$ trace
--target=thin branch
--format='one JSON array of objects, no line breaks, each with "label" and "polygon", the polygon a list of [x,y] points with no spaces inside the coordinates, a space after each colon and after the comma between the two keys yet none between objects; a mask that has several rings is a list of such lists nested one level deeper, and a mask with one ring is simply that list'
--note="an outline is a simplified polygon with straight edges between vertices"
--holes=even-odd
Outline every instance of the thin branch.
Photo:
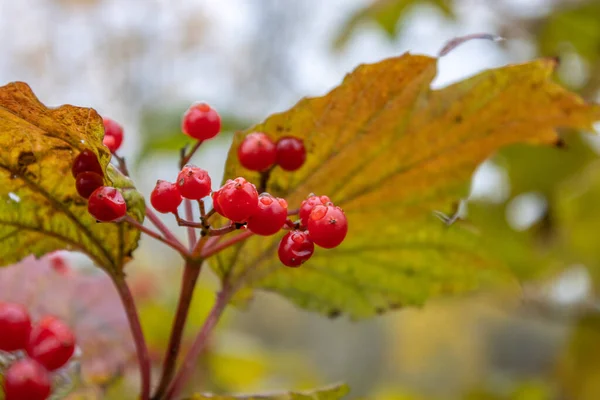
[{"label": "thin branch", "polygon": [[204,201],[201,199],[199,199],[198,202],[200,212],[200,216],[202,220],[205,220],[206,218],[206,214]]},{"label": "thin branch", "polygon": [[186,154],[182,151],[182,156],[180,162],[180,168],[182,168],[188,163],[204,141],[200,140],[195,143],[195,144],[190,151]]},{"label": "thin branch", "polygon": [[129,288],[123,276],[113,277],[113,281],[119,294],[129,322],[132,335],[135,343],[140,372],[141,382],[141,400],[148,400],[150,395],[151,377],[151,365],[150,358],[137,311],[133,297]]},{"label": "thin branch", "polygon": [[166,244],[181,254],[185,257],[189,257],[190,253],[181,243],[172,241],[172,240],[166,238],[144,226],[132,217],[128,215],[126,215],[123,220],[124,222],[128,223],[147,235]]},{"label": "thin branch", "polygon": [[217,243],[210,247],[206,246],[201,254],[201,258],[205,259],[227,248],[252,236],[254,234],[250,231],[245,231],[229,239],[221,242],[217,242]]},{"label": "thin branch", "polygon": [[270,178],[272,172],[276,165],[273,165],[273,166],[266,170],[261,172],[260,175],[260,181],[258,189],[258,193],[262,193],[266,191],[268,182]]},{"label": "thin branch", "polygon": [[156,390],[152,398],[154,400],[158,400],[164,395],[175,372],[176,363],[180,351],[182,339],[186,322],[193,296],[194,289],[201,270],[200,266],[202,262],[201,260],[196,263],[186,263],[182,279],[181,288],[176,313],[171,331],[169,342],[164,360],[161,378]]},{"label": "thin branch", "polygon": [[171,241],[179,244],[182,248],[186,248],[175,236],[167,226],[163,224],[159,217],[146,205],[146,216],[155,226],[162,234],[166,238]]},{"label": "thin branch", "polygon": [[293,210],[288,210],[287,215],[290,216],[298,215],[300,210],[301,209],[291,209]]},{"label": "thin branch", "polygon": [[[197,237],[196,232],[194,227],[190,226],[189,225],[187,229],[188,233],[189,247],[190,251],[193,249],[196,244],[197,240]],[[193,213],[191,200],[187,199],[184,200],[185,205],[185,209],[186,219],[191,220],[193,219]]]},{"label": "thin branch", "polygon": [[188,381],[195,368],[199,356],[206,346],[210,335],[220,318],[232,294],[226,286],[218,293],[216,301],[210,313],[206,319],[192,346],[188,352],[184,361],[177,374],[171,383],[164,399],[175,399],[181,392]]}]

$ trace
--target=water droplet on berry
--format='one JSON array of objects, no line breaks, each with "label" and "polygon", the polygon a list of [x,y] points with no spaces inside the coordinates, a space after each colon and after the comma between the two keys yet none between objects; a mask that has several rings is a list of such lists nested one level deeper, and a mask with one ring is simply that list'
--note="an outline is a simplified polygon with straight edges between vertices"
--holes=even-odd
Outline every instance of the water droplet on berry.
[{"label": "water droplet on berry", "polygon": [[327,211],[327,206],[320,205],[316,205],[311,212],[310,217],[310,219],[314,220],[318,220],[321,219],[326,215]]},{"label": "water droplet on berry", "polygon": [[267,205],[267,206],[272,204],[273,202],[273,198],[269,195],[259,196],[259,200],[262,204]]}]

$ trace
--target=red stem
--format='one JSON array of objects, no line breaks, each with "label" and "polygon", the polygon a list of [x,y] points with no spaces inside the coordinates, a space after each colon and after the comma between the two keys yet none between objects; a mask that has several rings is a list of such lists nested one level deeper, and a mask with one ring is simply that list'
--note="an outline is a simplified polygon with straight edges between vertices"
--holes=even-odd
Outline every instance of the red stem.
[{"label": "red stem", "polygon": [[141,400],[148,400],[150,395],[151,377],[151,364],[149,355],[139,318],[133,297],[129,288],[123,276],[113,277],[113,281],[119,294],[129,322],[132,335],[135,343],[139,366],[141,379]]},{"label": "red stem", "polygon": [[196,366],[197,360],[207,343],[207,340],[223,312],[228,302],[230,294],[228,288],[224,288],[217,296],[217,299],[203,325],[177,374],[171,383],[164,399],[175,399],[181,392],[188,381]]},{"label": "red stem", "polygon": [[185,248],[183,244],[179,241],[167,226],[163,224],[159,217],[146,205],[146,216],[155,226],[163,235],[165,238],[175,243],[178,243],[181,247]]},{"label": "red stem", "polygon": [[180,242],[174,242],[166,238],[144,226],[132,217],[128,215],[124,218],[124,221],[135,227],[142,232],[153,238],[162,242],[171,247],[187,258],[190,254],[188,250],[183,247]]},{"label": "red stem", "polygon": [[161,398],[165,393],[174,374],[177,360],[180,351],[183,334],[192,299],[195,286],[201,270],[200,267],[201,262],[192,264],[188,262],[185,267],[182,279],[180,294],[175,317],[171,331],[169,342],[163,364],[162,374],[158,385],[152,399],[157,400]]},{"label": "red stem", "polygon": [[244,231],[244,232],[229,239],[221,242],[216,243],[210,247],[206,246],[201,254],[201,258],[205,259],[221,251],[234,244],[244,240],[248,238],[254,234],[250,231]]},{"label": "red stem", "polygon": [[203,142],[202,140],[198,140],[188,154],[181,157],[180,164],[180,168],[182,168],[187,164],[188,164],[191,159],[195,153],[199,148]]}]

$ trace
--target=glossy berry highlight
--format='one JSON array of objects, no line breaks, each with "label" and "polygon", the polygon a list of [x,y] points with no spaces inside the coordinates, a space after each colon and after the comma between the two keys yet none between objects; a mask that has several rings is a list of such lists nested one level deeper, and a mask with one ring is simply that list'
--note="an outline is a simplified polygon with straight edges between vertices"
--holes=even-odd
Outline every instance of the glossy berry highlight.
[{"label": "glossy berry highlight", "polygon": [[249,170],[256,171],[264,171],[270,168],[276,162],[276,147],[272,140],[268,136],[263,133],[255,132],[246,136],[238,148],[237,156],[240,162],[243,167]]},{"label": "glossy berry highlight", "polygon": [[0,302],[0,350],[11,352],[16,350],[25,349],[31,329],[31,322],[29,314],[26,308],[18,304]]},{"label": "glossy berry highlight", "polygon": [[91,194],[88,200],[88,212],[97,220],[103,222],[110,222],[118,220],[126,215],[127,209],[125,199],[119,190],[113,187],[101,186]]},{"label": "glossy berry highlight", "polygon": [[77,177],[77,175],[83,172],[94,172],[102,176],[104,175],[100,164],[96,155],[91,150],[87,149],[80,152],[74,160],[72,166],[72,173],[73,177]]},{"label": "glossy berry highlight", "polygon": [[308,229],[311,238],[315,244],[321,247],[330,249],[339,246],[346,236],[348,229],[348,225],[346,217],[341,208],[330,204],[328,205],[318,205],[313,208],[308,219]]},{"label": "glossy berry highlight", "polygon": [[162,213],[177,213],[177,210],[182,201],[182,197],[178,189],[176,184],[162,180],[158,180],[151,194],[150,200],[153,207],[158,211]]},{"label": "glossy berry highlight", "polygon": [[229,180],[220,190],[216,198],[221,215],[235,222],[244,222],[258,210],[258,194],[255,186],[241,177],[239,177],[233,180]]},{"label": "glossy berry highlight", "polygon": [[288,203],[283,199],[274,197],[266,193],[260,195],[258,199],[258,207],[255,213],[250,216],[247,221],[247,228],[252,232],[258,235],[267,236],[277,233],[283,226],[287,219],[287,215]]},{"label": "glossy berry highlight", "polygon": [[199,200],[209,195],[211,191],[211,179],[207,171],[193,165],[187,165],[179,172],[177,179],[177,187],[181,196],[188,199],[195,200]]},{"label": "glossy berry highlight", "polygon": [[51,380],[48,371],[41,364],[34,360],[28,358],[24,358],[15,362],[5,371],[3,384],[4,390],[5,400],[44,400],[48,399],[51,393]]},{"label": "glossy berry highlight", "polygon": [[86,171],[79,173],[76,177],[76,189],[79,195],[84,198],[88,199],[94,191],[103,185],[103,177],[95,172]]},{"label": "glossy berry highlight", "polygon": [[293,230],[287,233],[281,240],[278,249],[278,255],[280,260],[285,266],[292,267],[298,267],[308,260],[314,252],[314,246],[313,242],[306,231]]},{"label": "glossy berry highlight", "polygon": [[61,320],[52,316],[46,316],[39,321],[33,328],[31,332],[26,350],[28,355],[35,360],[51,371],[58,369],[65,365],[73,355],[75,348],[75,336],[69,327]]},{"label": "glossy berry highlight", "polygon": [[115,153],[122,145],[124,135],[122,126],[113,120],[112,119],[103,117],[103,122],[105,133],[103,141],[103,144],[109,149],[111,153]]},{"label": "glossy berry highlight", "polygon": [[299,216],[302,226],[306,227],[308,224],[308,218],[311,212],[315,206],[320,205],[325,205],[331,202],[330,198],[327,196],[318,196],[311,194],[308,198],[302,201],[299,212]]},{"label": "glossy berry highlight", "polygon": [[302,140],[294,137],[284,137],[279,139],[276,145],[276,162],[284,171],[294,171],[302,167],[306,159],[306,150]]},{"label": "glossy berry highlight", "polygon": [[187,135],[198,140],[205,140],[213,138],[220,132],[221,126],[221,119],[218,113],[206,103],[198,103],[193,105],[185,112],[182,123],[182,130]]}]

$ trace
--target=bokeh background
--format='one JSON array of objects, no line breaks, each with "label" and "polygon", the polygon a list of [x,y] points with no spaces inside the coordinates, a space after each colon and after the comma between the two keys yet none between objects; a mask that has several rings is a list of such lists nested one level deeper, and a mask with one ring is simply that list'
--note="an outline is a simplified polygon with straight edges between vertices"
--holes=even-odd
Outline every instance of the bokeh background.
[{"label": "bokeh background", "polygon": [[[556,79],[588,100],[597,100],[600,87],[600,0],[307,0],[0,0],[0,82],[25,80],[47,105],[68,103],[91,107],[123,124],[127,132],[122,153],[128,159],[139,190],[148,195],[157,178],[171,180],[176,176],[178,151],[187,141],[180,131],[180,117],[189,104],[200,99],[213,104],[223,116],[226,134],[204,146],[192,162],[210,171],[214,183],[220,180],[232,132],[260,121],[273,112],[286,110],[302,97],[325,94],[359,63],[372,62],[408,51],[434,55],[453,37],[478,32],[494,33],[507,39],[501,42],[471,41],[441,59],[434,87],[441,87],[489,68],[541,57],[560,57]],[[598,242],[600,223],[600,141],[588,134],[566,131],[564,148],[512,147],[501,152],[477,169],[463,217],[476,222],[513,266],[532,273],[529,283],[457,299],[439,299],[420,309],[403,309],[370,321],[332,320],[301,311],[275,295],[259,294],[246,311],[230,310],[200,362],[195,388],[218,393],[232,393],[309,388],[342,380],[352,387],[350,398],[382,400],[477,399],[600,399],[600,248]],[[144,239],[127,271],[139,302],[145,331],[158,367],[168,335],[182,269],[181,261],[167,248]],[[118,334],[124,323],[109,287],[77,312],[99,325],[118,326],[95,347],[96,364],[86,366],[76,398],[134,399],[136,374],[129,353],[128,333]],[[61,254],[32,269],[46,268],[55,286],[74,286],[75,279],[65,268],[94,273],[89,260],[79,255]],[[29,281],[32,293],[27,300],[55,313],[69,309],[69,300],[39,295],[39,281],[7,269],[0,272],[0,283]],[[205,273],[197,293],[188,331],[190,338],[201,323],[217,286],[213,277]],[[121,349],[105,360],[107,348]],[[71,295],[84,297],[85,290],[71,290]],[[87,327],[92,340],[97,329]],[[67,265],[56,269],[57,260]]]}]

